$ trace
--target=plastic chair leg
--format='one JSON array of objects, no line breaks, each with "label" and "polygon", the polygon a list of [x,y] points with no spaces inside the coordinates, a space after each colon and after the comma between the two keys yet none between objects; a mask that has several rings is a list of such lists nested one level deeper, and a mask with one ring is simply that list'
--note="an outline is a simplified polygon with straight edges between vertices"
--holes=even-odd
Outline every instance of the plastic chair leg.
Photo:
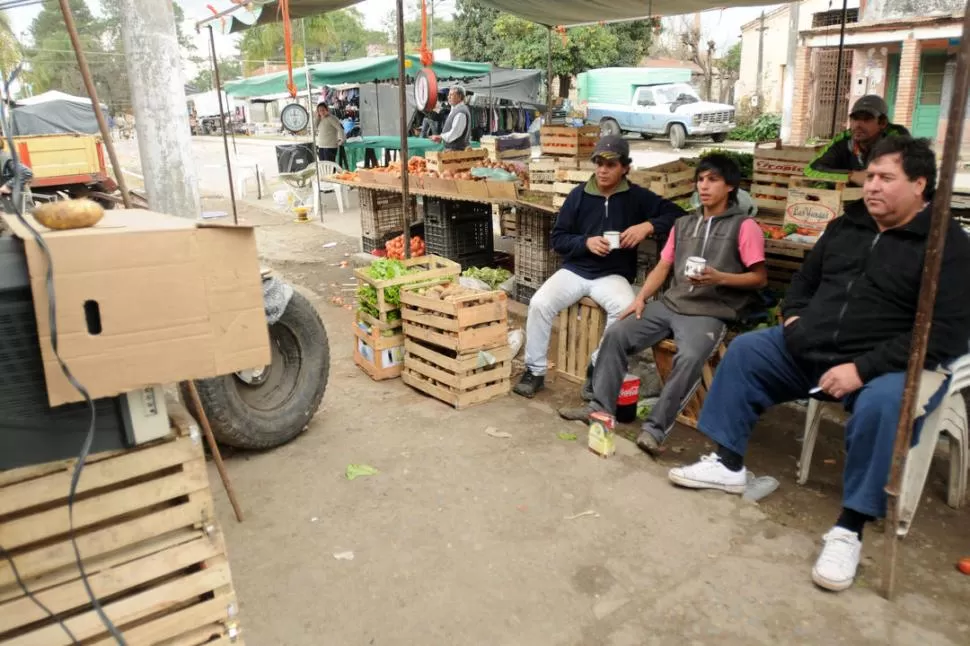
[{"label": "plastic chair leg", "polygon": [[343,195],[343,191],[344,187],[340,185],[336,185],[334,191],[338,207],[338,212],[342,215],[345,211]]},{"label": "plastic chair leg", "polygon": [[801,456],[799,462],[797,481],[799,485],[804,485],[808,478],[810,470],[812,458],[820,424],[822,409],[822,403],[814,399],[810,399],[807,411],[802,445]]},{"label": "plastic chair leg", "polygon": [[950,463],[948,485],[947,504],[954,508],[961,508],[966,498],[968,478],[968,468],[970,468],[970,447],[968,443],[968,422],[965,402],[960,393],[954,393],[945,429],[950,437]]},{"label": "plastic chair leg", "polygon": [[941,423],[945,418],[949,401],[945,399],[938,408],[926,418],[923,424],[918,443],[909,450],[904,467],[902,483],[898,504],[899,508],[899,525],[896,529],[898,535],[903,536],[908,532],[922,496],[942,427]]}]

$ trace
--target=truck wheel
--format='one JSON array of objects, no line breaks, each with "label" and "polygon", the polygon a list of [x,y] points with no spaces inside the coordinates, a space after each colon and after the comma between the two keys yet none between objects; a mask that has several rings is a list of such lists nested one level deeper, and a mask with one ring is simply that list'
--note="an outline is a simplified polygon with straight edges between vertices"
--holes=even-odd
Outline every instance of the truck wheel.
[{"label": "truck wheel", "polygon": [[[326,330],[316,310],[308,300],[298,293],[294,293],[279,321],[270,327],[271,364],[262,369],[196,381],[197,389],[214,435],[219,442],[229,446],[246,449],[268,449],[287,443],[305,430],[320,404],[328,382],[330,354]],[[182,401],[191,401],[182,386]]]},{"label": "truck wheel", "polygon": [[722,143],[727,140],[727,133],[717,133],[712,135],[713,142],[718,143]]},{"label": "truck wheel", "polygon": [[607,117],[600,120],[600,132],[601,136],[620,136],[622,133],[619,123],[615,119]]},{"label": "truck wheel", "polygon": [[669,135],[671,145],[673,149],[678,150],[683,148],[686,142],[686,131],[683,125],[678,123],[675,123],[670,126]]}]

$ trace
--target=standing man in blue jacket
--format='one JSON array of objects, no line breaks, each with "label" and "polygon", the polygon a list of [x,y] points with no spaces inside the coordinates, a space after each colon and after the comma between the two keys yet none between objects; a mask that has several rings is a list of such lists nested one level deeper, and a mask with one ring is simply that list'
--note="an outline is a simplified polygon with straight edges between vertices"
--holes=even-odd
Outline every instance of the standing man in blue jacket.
[{"label": "standing man in blue jacket", "polygon": [[[540,287],[531,300],[526,327],[525,372],[513,392],[530,399],[543,388],[552,324],[557,314],[585,297],[590,297],[606,310],[608,328],[633,301],[635,296],[631,283],[635,278],[638,246],[647,236],[665,237],[683,211],[673,203],[627,180],[631,162],[629,144],[618,135],[600,138],[592,155],[597,170],[587,183],[573,189],[560,210],[551,235],[552,248],[564,258],[563,266]],[[603,234],[608,231],[620,231],[619,248],[614,248]],[[593,371],[591,364],[587,370],[587,381]]]}]

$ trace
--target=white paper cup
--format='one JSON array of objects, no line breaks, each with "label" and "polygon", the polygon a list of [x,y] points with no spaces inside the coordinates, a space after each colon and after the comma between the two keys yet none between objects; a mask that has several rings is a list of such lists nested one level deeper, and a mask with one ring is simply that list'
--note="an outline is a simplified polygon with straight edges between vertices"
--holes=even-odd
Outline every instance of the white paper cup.
[{"label": "white paper cup", "polygon": [[620,249],[620,231],[605,231],[604,236],[609,243],[611,250]]},{"label": "white paper cup", "polygon": [[688,257],[685,267],[685,275],[689,278],[696,278],[702,275],[706,265],[706,258],[694,256],[692,257]]}]

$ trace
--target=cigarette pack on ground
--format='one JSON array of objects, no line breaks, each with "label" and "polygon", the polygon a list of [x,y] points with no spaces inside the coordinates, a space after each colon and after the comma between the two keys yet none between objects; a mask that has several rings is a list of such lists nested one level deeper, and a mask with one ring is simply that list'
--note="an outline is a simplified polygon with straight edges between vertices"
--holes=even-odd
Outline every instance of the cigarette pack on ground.
[{"label": "cigarette pack on ground", "polygon": [[614,417],[604,412],[597,411],[590,415],[590,423],[588,433],[588,444],[590,451],[605,458],[613,455],[616,451],[614,430],[615,426],[615,421]]}]

